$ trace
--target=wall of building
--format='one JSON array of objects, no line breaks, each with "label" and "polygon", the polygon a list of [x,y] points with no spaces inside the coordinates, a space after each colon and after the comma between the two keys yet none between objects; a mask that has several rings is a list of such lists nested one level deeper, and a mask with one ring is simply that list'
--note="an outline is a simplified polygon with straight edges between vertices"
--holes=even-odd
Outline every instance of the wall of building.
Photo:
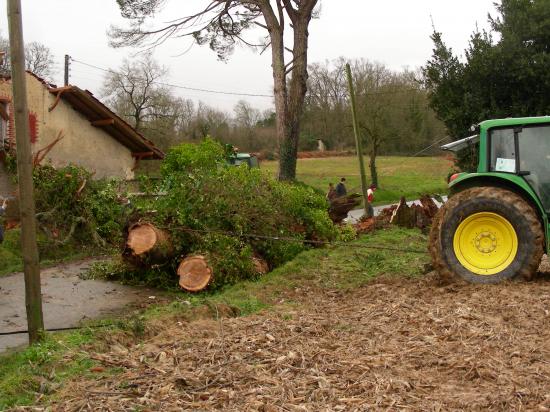
[{"label": "wall of building", "polygon": [[[47,109],[55,103],[55,95],[49,92],[44,84],[32,75],[27,74],[27,89],[29,114],[36,118],[36,135],[32,147],[34,153],[50,144],[61,134],[65,136],[51,150],[42,163],[49,162],[55,167],[61,167],[70,164],[75,164],[83,167],[94,173],[94,178],[115,177],[131,180],[134,176],[132,169],[135,163],[130,150],[121,144],[102,129],[92,126],[88,120],[62,99],[51,113]],[[0,80],[0,99],[11,97],[11,81]]]},{"label": "wall of building", "polygon": [[15,186],[13,183],[11,177],[7,173],[4,163],[0,159],[0,198],[6,198],[12,196],[15,190]]}]

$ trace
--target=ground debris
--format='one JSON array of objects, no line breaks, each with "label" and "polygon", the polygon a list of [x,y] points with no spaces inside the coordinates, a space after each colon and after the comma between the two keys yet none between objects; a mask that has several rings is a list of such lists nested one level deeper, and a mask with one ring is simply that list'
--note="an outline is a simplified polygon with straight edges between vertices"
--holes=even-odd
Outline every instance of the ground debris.
[{"label": "ground debris", "polygon": [[536,282],[507,284],[494,286],[455,285],[451,288],[439,287],[433,274],[421,279],[385,278],[349,293],[331,293],[314,289],[289,316],[284,316],[285,307],[248,317],[201,320],[181,325],[170,325],[143,345],[137,345],[122,351],[93,355],[107,367],[116,365],[123,373],[72,382],[65,387],[52,409],[58,411],[97,410],[129,411],[134,410],[326,411],[402,410],[545,410],[550,407],[550,338],[549,317],[543,314],[550,303],[550,281],[543,278]]}]

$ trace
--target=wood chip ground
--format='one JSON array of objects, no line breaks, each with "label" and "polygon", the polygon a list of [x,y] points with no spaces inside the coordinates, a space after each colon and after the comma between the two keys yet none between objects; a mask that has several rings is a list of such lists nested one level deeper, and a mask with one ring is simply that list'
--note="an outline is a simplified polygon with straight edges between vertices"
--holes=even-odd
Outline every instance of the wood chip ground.
[{"label": "wood chip ground", "polygon": [[294,302],[253,316],[176,323],[166,328],[144,344],[127,348],[119,346],[109,353],[93,355],[107,367],[116,366],[123,372],[112,376],[70,382],[63,390],[60,401],[52,406],[55,411],[167,411],[194,410],[255,411],[332,411],[403,410],[426,411],[475,410],[550,410],[550,276],[544,275],[534,282],[516,282],[498,286],[456,285],[440,286],[432,273],[421,279],[379,279],[353,292],[310,290],[295,290],[293,296]]}]

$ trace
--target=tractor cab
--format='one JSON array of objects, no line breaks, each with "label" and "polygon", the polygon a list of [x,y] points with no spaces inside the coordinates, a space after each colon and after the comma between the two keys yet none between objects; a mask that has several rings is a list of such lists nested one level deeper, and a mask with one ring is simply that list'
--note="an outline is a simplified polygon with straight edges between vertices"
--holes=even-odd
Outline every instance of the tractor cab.
[{"label": "tractor cab", "polygon": [[[504,173],[522,177],[537,195],[546,212],[550,214],[550,118],[530,118],[530,120],[537,119],[546,120],[546,123],[522,124],[521,118],[517,120],[516,124],[488,127],[496,121],[484,122],[483,139],[481,146],[477,146],[480,142],[480,133],[448,144],[440,147],[444,150],[457,152],[476,145],[481,152],[485,152],[485,156],[480,155],[477,173]],[[506,123],[516,119],[505,119]]]},{"label": "tractor cab", "polygon": [[229,162],[231,165],[238,166],[242,164],[246,164],[251,168],[257,168],[259,167],[259,163],[258,159],[255,155],[247,153],[235,153],[229,157]]},{"label": "tractor cab", "polygon": [[457,275],[471,282],[494,283],[520,275],[530,279],[538,268],[543,253],[548,251],[548,215],[550,211],[550,117],[532,117],[528,118],[511,118],[483,121],[477,128],[477,134],[443,146],[443,150],[459,151],[468,148],[475,151],[478,159],[477,171],[473,173],[460,173],[452,176],[449,184],[451,195],[432,228],[432,239],[430,250],[435,267],[446,276]]}]

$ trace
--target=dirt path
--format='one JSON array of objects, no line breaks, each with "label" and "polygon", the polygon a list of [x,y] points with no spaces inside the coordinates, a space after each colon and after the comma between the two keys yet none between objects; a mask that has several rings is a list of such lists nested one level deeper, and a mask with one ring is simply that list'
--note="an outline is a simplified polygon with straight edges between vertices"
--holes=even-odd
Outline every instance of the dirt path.
[{"label": "dirt path", "polygon": [[495,286],[454,285],[442,287],[429,275],[422,279],[379,279],[354,292],[297,290],[289,297],[300,304],[278,306],[277,310],[249,317],[172,323],[170,327],[160,326],[159,333],[143,345],[124,347],[118,344],[110,354],[97,355],[108,366],[120,366],[124,372],[117,375],[69,383],[64,390],[61,402],[53,406],[54,410],[74,411],[79,410],[159,410],[290,411],[444,410],[550,410],[550,277],[546,275],[533,282],[519,282]]},{"label": "dirt path", "polygon": [[[96,259],[89,259],[60,265],[41,271],[45,328],[56,328],[77,326],[82,320],[101,317],[120,311],[128,305],[146,301],[156,293],[149,289],[128,287],[115,283],[91,280],[81,280],[78,275],[87,270]],[[24,280],[22,272],[0,278],[0,332],[9,332],[26,330],[26,319],[24,289]],[[0,354],[7,349],[26,344],[28,340],[26,333],[17,335],[0,336]]]}]

